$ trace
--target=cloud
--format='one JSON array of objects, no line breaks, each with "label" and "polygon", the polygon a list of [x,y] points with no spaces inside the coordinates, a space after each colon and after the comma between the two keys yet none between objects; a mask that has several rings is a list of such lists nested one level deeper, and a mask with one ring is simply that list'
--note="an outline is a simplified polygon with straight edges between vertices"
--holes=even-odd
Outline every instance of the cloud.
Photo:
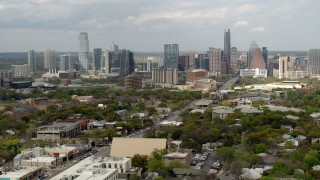
[{"label": "cloud", "polygon": [[259,26],[261,27],[258,27],[250,29],[251,32],[265,32],[266,28],[263,26]]},{"label": "cloud", "polygon": [[232,26],[237,27],[247,26],[248,24],[248,22],[246,21],[238,21]]}]

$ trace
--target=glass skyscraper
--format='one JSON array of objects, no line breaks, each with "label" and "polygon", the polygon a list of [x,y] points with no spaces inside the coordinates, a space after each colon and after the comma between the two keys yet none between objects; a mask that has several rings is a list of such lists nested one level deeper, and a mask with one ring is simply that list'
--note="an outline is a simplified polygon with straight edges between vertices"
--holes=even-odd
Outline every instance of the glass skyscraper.
[{"label": "glass skyscraper", "polygon": [[30,72],[31,74],[35,74],[36,72],[36,55],[34,50],[29,50],[28,53],[28,64],[30,68]]},{"label": "glass skyscraper", "polygon": [[69,71],[71,68],[71,58],[70,54],[66,54],[64,55],[60,55],[60,70],[63,71]]},{"label": "glass skyscraper", "polygon": [[79,54],[80,72],[84,74],[85,74],[88,69],[89,53],[89,46],[88,33],[86,32],[80,32],[79,39],[79,45],[80,45],[79,50]]},{"label": "glass skyscraper", "polygon": [[320,75],[320,49],[310,49],[308,52],[308,64],[309,70],[312,76],[313,75],[318,75],[316,76]]},{"label": "glass skyscraper", "polygon": [[49,49],[47,49],[44,53],[44,69],[46,70],[51,69],[55,69],[56,67],[56,56],[55,51],[53,51]]},{"label": "glass skyscraper", "polygon": [[94,70],[96,71],[100,71],[102,67],[101,63],[102,49],[100,48],[94,48],[93,51],[92,57]]},{"label": "glass skyscraper", "polygon": [[167,68],[176,69],[178,70],[179,51],[179,45],[177,44],[165,44],[164,47],[164,69],[169,69]]},{"label": "glass skyscraper", "polygon": [[225,29],[224,32],[224,57],[226,58],[227,62],[227,69],[228,71],[231,70],[231,36],[230,29]]}]

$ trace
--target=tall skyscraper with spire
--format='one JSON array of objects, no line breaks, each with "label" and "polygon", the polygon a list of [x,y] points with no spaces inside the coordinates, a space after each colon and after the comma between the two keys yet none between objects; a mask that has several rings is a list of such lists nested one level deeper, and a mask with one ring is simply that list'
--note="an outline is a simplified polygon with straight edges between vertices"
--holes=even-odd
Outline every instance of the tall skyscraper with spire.
[{"label": "tall skyscraper with spire", "polygon": [[86,32],[80,32],[79,39],[79,44],[80,46],[79,51],[79,55],[80,71],[81,73],[86,74],[87,70],[88,70],[89,52],[89,46],[88,33]]},{"label": "tall skyscraper with spire", "polygon": [[224,49],[223,53],[224,57],[227,61],[227,70],[230,71],[231,69],[231,36],[230,29],[228,28],[224,30]]},{"label": "tall skyscraper with spire", "polygon": [[35,51],[33,50],[29,50],[28,53],[28,64],[30,68],[30,72],[31,74],[35,74],[36,72],[36,58]]}]

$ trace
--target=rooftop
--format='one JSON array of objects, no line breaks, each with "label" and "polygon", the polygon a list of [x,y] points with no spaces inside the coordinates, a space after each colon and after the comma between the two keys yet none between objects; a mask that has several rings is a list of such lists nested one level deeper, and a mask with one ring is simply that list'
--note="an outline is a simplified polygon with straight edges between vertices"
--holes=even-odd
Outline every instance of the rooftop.
[{"label": "rooftop", "polygon": [[187,157],[189,153],[185,153],[173,152],[174,153],[167,154],[162,157],[164,158],[183,158]]},{"label": "rooftop", "polygon": [[114,137],[112,143],[110,155],[112,156],[119,157],[132,157],[136,154],[145,155],[149,156],[155,149],[161,150],[162,149],[166,149],[166,139],[164,138],[132,138]]}]

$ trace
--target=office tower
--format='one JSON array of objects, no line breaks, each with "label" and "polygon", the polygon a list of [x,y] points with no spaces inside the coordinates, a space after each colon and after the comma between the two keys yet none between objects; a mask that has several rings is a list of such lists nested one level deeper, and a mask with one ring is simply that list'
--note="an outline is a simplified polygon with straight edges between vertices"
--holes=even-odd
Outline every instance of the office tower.
[{"label": "office tower", "polygon": [[233,71],[234,72],[238,70],[239,69],[237,59],[237,54],[238,52],[236,47],[232,47],[231,50],[231,68]]},{"label": "office tower", "polygon": [[178,82],[178,71],[177,69],[173,69],[170,68],[166,69],[152,69],[152,80],[156,83],[171,84],[176,85]]},{"label": "office tower", "polygon": [[224,54],[223,54],[226,60],[227,64],[227,71],[231,70],[231,36],[230,29],[225,29],[224,32]]},{"label": "office tower", "polygon": [[28,64],[30,68],[30,72],[31,74],[35,74],[36,72],[36,55],[34,50],[29,50],[28,53]]},{"label": "office tower", "polygon": [[259,48],[259,47],[255,41],[252,41],[252,42],[249,47],[248,57],[248,61],[247,64],[250,69],[251,67],[250,66],[252,58],[253,58],[253,55],[256,49]]},{"label": "office tower", "polygon": [[164,47],[164,69],[170,68],[173,69],[177,69],[178,71],[178,67],[179,51],[179,45],[177,44],[165,44]]},{"label": "office tower", "polygon": [[79,55],[80,71],[81,73],[86,74],[87,70],[88,70],[89,52],[89,46],[88,33],[86,32],[80,32],[79,39],[79,46],[80,44],[79,51]]},{"label": "office tower", "polygon": [[71,58],[70,54],[63,54],[65,55],[60,55],[60,70],[63,71],[67,71],[71,70]]},{"label": "office tower", "polygon": [[262,54],[265,64],[268,74],[268,76],[269,78],[271,73],[269,72],[271,71],[269,65],[268,55],[268,51],[267,47],[262,47]]},{"label": "office tower", "polygon": [[102,69],[104,73],[109,74],[110,72],[111,62],[110,57],[111,59],[111,52],[107,50],[105,50],[102,55],[101,57],[101,61]]},{"label": "office tower", "polygon": [[48,49],[44,52],[44,69],[46,70],[51,69],[55,69],[56,67],[56,56],[55,51],[50,51],[52,50]]},{"label": "office tower", "polygon": [[187,71],[189,68],[189,56],[185,55],[179,55],[178,66],[178,71]]},{"label": "office tower", "polygon": [[289,57],[287,56],[280,56],[279,59],[279,77],[280,79],[285,78],[289,77],[288,76],[288,67]]},{"label": "office tower", "polygon": [[320,49],[310,49],[308,52],[308,67],[311,75],[320,75]]},{"label": "office tower", "polygon": [[111,56],[109,60],[109,72],[114,73],[118,73],[121,77],[131,74],[133,71],[134,73],[134,53],[128,50],[120,50],[116,51],[112,51],[110,54]]},{"label": "office tower", "polygon": [[222,53],[221,49],[218,49],[210,47],[209,50],[208,55],[209,53],[209,69],[210,73],[212,73],[216,76],[220,76],[221,74],[221,64],[222,58],[221,53]]},{"label": "office tower", "polygon": [[27,64],[23,64],[25,65],[12,65],[13,73],[13,77],[28,77],[30,73],[30,66]]},{"label": "office tower", "polygon": [[257,68],[261,70],[262,69],[266,69],[265,61],[264,61],[261,50],[260,48],[257,48],[254,53],[250,64],[250,69],[255,69]]},{"label": "office tower", "polygon": [[101,61],[102,49],[100,48],[94,48],[93,51],[92,57],[94,66],[93,66],[95,71],[100,71],[102,67],[101,65]]},{"label": "office tower", "polygon": [[240,62],[242,67],[249,67],[248,63],[247,65],[248,61],[248,53],[249,52],[245,51],[241,53],[240,58]]},{"label": "office tower", "polygon": [[116,45],[113,41],[111,49],[113,51],[118,51],[119,49],[118,45]]}]

